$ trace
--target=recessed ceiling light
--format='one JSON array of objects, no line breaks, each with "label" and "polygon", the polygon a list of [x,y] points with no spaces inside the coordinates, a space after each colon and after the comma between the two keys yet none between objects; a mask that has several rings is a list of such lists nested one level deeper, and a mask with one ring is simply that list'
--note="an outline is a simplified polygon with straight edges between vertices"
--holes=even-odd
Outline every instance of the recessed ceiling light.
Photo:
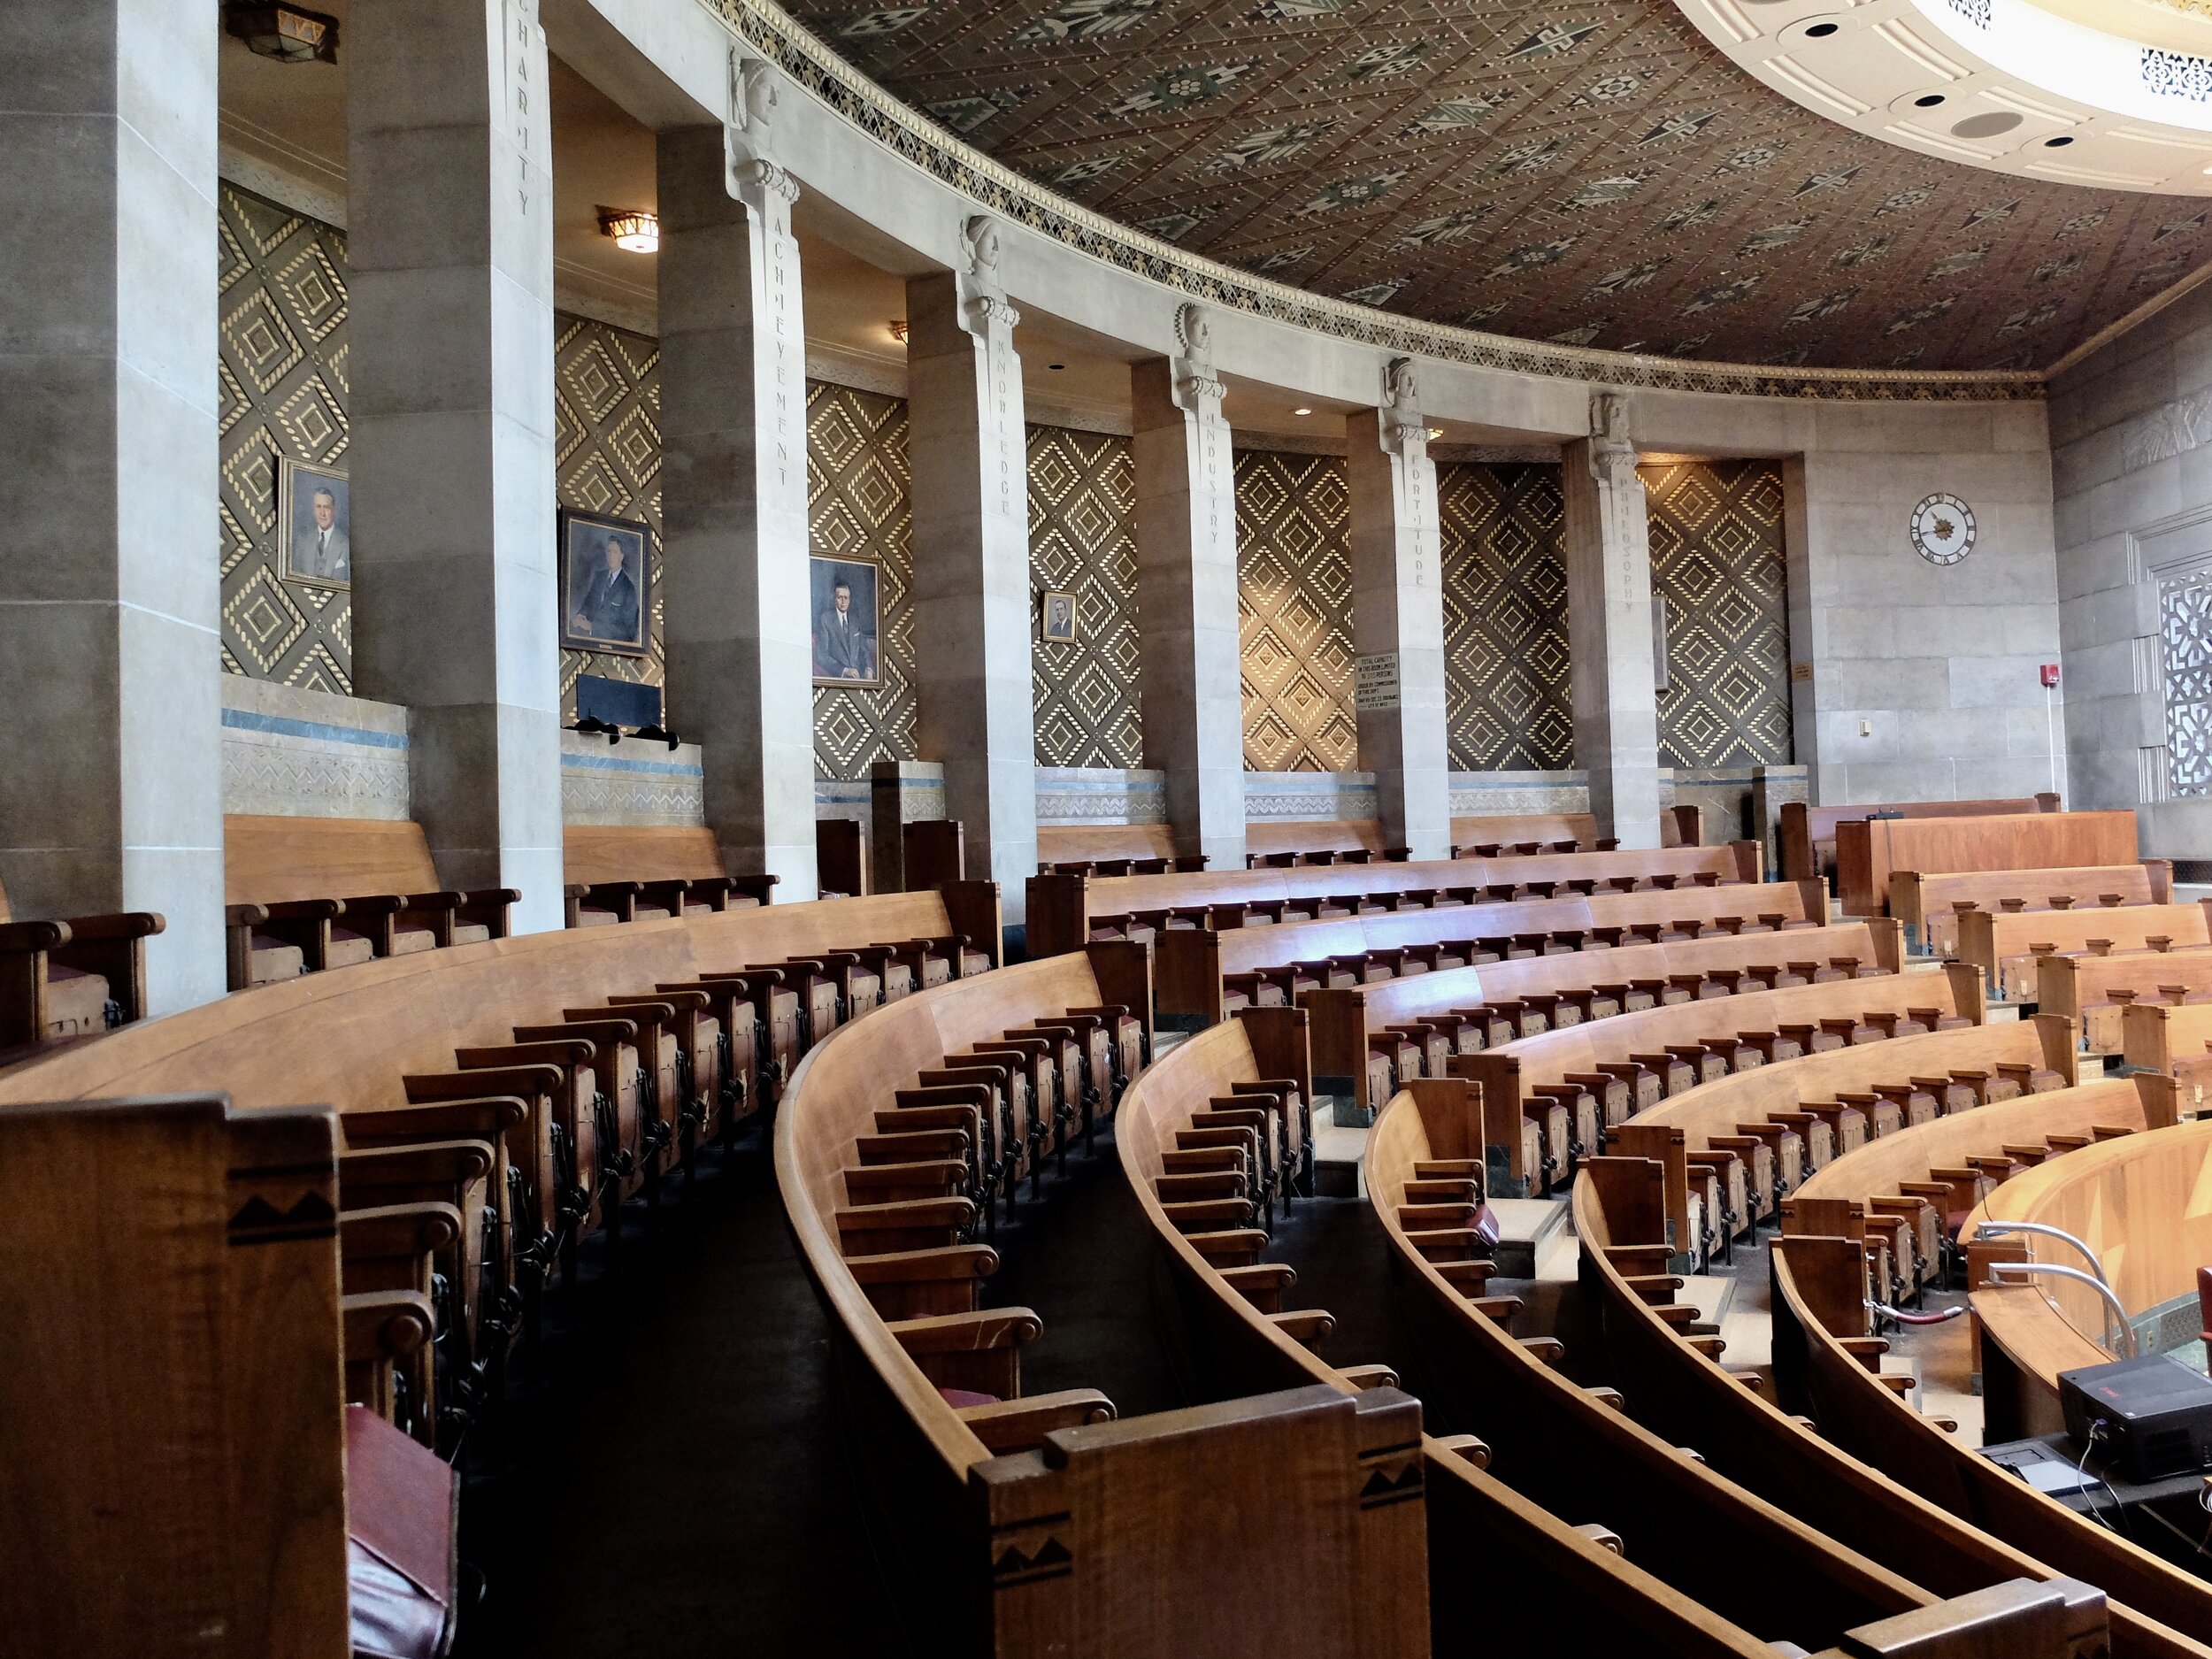
[{"label": "recessed ceiling light", "polygon": [[1066,365],[1060,363],[1054,363],[1048,365],[1051,371],[1064,371]]},{"label": "recessed ceiling light", "polygon": [[1939,105],[1945,102],[1945,95],[1939,93],[1929,93],[1914,99],[1915,108],[1931,108]]},{"label": "recessed ceiling light", "polygon": [[601,233],[615,241],[618,247],[632,252],[652,253],[657,250],[659,237],[657,218],[654,213],[639,211],[612,209],[603,206],[598,210]]},{"label": "recessed ceiling light", "polygon": [[2060,134],[2044,140],[2044,147],[2058,148],[2070,145],[2074,141],[2071,134]]},{"label": "recessed ceiling light", "polygon": [[1808,38],[1824,38],[1838,32],[1839,26],[1833,22],[1824,21],[1811,26],[1803,32]]},{"label": "recessed ceiling light", "polygon": [[1302,417],[1311,415],[1313,411],[1310,407],[1301,406],[1294,408],[1292,411],[1294,415]]}]

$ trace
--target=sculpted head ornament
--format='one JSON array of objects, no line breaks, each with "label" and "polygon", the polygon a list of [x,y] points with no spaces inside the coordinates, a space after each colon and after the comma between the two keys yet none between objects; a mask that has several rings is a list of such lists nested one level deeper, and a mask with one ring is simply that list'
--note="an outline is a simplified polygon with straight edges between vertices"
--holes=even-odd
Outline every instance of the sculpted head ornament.
[{"label": "sculpted head ornament", "polygon": [[1201,361],[1209,358],[1210,350],[1210,325],[1203,307],[1195,303],[1184,303],[1178,310],[1175,321],[1176,339],[1185,357]]},{"label": "sculpted head ornament", "polygon": [[966,219],[963,229],[963,238],[972,275],[982,283],[996,283],[1000,248],[999,234],[995,220],[987,215],[978,214]]}]

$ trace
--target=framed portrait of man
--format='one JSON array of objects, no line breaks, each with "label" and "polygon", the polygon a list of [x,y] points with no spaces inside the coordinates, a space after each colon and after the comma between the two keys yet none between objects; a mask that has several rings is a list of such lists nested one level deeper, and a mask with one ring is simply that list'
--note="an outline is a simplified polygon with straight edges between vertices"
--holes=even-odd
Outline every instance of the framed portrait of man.
[{"label": "framed portrait of man", "polygon": [[1046,642],[1072,643],[1079,638],[1075,595],[1068,593],[1045,590],[1041,596],[1040,622],[1040,638]]},{"label": "framed portrait of man", "polygon": [[647,524],[563,509],[558,516],[561,557],[561,642],[565,648],[641,657],[648,655],[651,611],[650,528]]},{"label": "framed portrait of man", "polygon": [[278,503],[279,568],[281,579],[314,587],[343,590],[350,588],[349,486],[346,471],[280,457]]},{"label": "framed portrait of man", "polygon": [[810,557],[810,599],[813,682],[817,687],[874,687],[882,684],[879,644],[880,567],[875,560]]}]

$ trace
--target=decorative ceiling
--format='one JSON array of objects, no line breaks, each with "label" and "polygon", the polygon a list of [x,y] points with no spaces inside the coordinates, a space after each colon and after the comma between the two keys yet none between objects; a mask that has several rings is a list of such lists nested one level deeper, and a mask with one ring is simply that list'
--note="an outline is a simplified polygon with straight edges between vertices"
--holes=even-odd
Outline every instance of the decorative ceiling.
[{"label": "decorative ceiling", "polygon": [[2202,201],[2033,182],[1935,160],[1849,131],[1779,96],[1732,66],[1665,0],[953,0],[864,9],[846,0],[786,0],[793,13],[861,70],[956,134],[1077,201],[1191,250],[1326,295],[1525,338],[1724,361],[1860,368],[2041,368],[2177,281],[2212,252]]}]

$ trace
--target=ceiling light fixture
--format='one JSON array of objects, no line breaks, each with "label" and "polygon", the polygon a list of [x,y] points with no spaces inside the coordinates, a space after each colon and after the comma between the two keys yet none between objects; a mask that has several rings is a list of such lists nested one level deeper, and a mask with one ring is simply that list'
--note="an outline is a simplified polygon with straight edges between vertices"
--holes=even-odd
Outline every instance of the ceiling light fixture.
[{"label": "ceiling light fixture", "polygon": [[1291,412],[1295,416],[1303,417],[1311,415],[1313,411],[1310,407],[1301,406],[1294,409]]},{"label": "ceiling light fixture", "polygon": [[288,64],[318,61],[335,64],[340,25],[336,18],[287,5],[232,4],[226,7],[224,19],[227,31],[242,41],[252,52]]},{"label": "ceiling light fixture", "polygon": [[597,210],[602,234],[612,239],[618,247],[631,252],[657,253],[660,238],[657,216],[649,211],[614,209],[603,206]]},{"label": "ceiling light fixture", "polygon": [[908,341],[910,334],[910,321],[905,319],[895,319],[890,320],[887,325],[888,331],[894,339],[902,343]]}]

